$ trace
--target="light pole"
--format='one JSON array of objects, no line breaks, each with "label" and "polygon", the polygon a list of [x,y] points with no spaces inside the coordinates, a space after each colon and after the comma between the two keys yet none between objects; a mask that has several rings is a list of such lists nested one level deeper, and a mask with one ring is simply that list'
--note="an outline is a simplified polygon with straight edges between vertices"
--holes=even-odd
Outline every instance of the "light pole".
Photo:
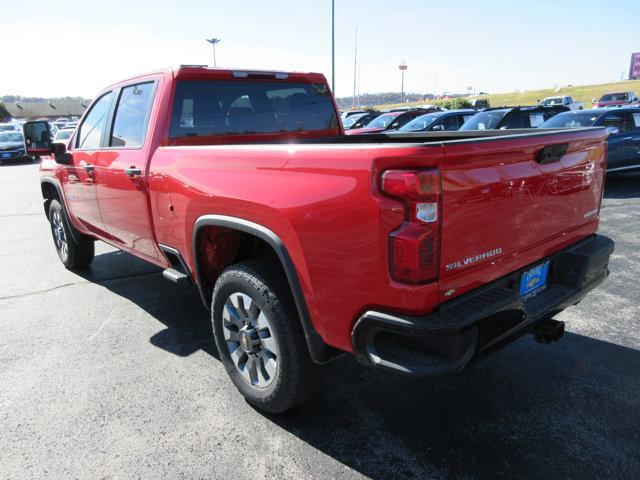
[{"label": "light pole", "polygon": [[211,44],[212,44],[213,49],[213,53],[214,67],[218,66],[217,65],[216,60],[216,55],[215,48],[216,44],[220,42],[222,40],[217,38],[212,37],[211,39],[207,39],[205,40]]},{"label": "light pole", "polygon": [[429,77],[431,77],[433,80],[433,96],[435,100],[436,94],[436,74],[434,71],[433,75],[427,73],[426,75]]},{"label": "light pole", "polygon": [[356,27],[355,32],[355,40],[354,63],[353,85],[353,89],[352,108],[355,108],[356,104],[356,93],[357,71],[357,36],[358,30]]},{"label": "light pole", "polygon": [[408,68],[405,60],[402,60],[399,66],[399,70],[401,71],[401,103],[404,103],[404,76],[405,72]]},{"label": "light pole", "polygon": [[331,29],[331,64],[332,62],[331,69],[331,90],[335,96],[335,0],[332,0],[331,15],[331,20],[332,24]]}]

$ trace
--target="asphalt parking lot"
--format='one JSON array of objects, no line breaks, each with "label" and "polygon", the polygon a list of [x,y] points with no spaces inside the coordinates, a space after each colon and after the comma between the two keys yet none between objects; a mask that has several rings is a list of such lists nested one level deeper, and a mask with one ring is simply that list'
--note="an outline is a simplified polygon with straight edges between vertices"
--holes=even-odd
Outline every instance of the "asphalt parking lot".
[{"label": "asphalt parking lot", "polygon": [[0,165],[0,325],[0,478],[440,478],[640,478],[640,174],[608,179],[600,230],[618,242],[611,264],[612,275],[602,287],[559,317],[567,322],[568,332],[560,342],[541,346],[527,336],[457,376],[416,381],[370,370],[345,357],[329,365],[325,393],[309,406],[278,417],[264,416],[248,406],[227,378],[208,330],[208,316],[193,288],[171,286],[157,268],[99,243],[96,258],[89,271],[79,274],[66,271],[57,258],[42,209],[36,164]]}]

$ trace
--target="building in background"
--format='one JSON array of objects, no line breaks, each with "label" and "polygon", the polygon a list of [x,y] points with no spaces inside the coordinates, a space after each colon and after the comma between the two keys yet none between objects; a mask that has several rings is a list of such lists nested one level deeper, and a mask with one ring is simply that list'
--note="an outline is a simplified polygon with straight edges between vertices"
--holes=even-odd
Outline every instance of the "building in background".
[{"label": "building in background", "polygon": [[631,58],[629,72],[629,80],[640,80],[640,52],[635,52],[637,53],[632,53]]},{"label": "building in background", "polygon": [[1,102],[14,120],[34,120],[40,118],[44,118],[53,119],[63,117],[67,118],[72,117],[80,118],[90,103],[90,100],[70,99],[71,100],[61,99],[60,100],[28,101]]}]

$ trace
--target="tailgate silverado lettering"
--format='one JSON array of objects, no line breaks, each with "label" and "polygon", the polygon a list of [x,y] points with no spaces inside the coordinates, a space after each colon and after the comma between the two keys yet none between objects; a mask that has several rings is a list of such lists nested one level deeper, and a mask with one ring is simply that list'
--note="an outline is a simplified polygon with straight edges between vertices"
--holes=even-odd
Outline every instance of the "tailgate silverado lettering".
[{"label": "tailgate silverado lettering", "polygon": [[463,260],[454,262],[446,265],[446,270],[448,271],[453,270],[473,264],[478,262],[498,255],[502,253],[502,249],[503,248],[499,247],[495,249],[478,255],[467,258]]}]

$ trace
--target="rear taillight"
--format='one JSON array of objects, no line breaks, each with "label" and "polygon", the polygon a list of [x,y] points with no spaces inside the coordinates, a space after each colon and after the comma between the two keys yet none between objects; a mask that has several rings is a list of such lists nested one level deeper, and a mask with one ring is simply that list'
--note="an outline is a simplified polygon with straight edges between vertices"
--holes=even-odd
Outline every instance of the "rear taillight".
[{"label": "rear taillight", "polygon": [[405,222],[390,234],[389,243],[390,273],[393,278],[403,283],[422,283],[434,280],[438,277],[439,267],[439,239],[440,223],[439,219],[440,181],[438,169],[425,169],[421,170],[387,170],[382,174],[380,185],[382,192],[401,201],[405,209]]}]

